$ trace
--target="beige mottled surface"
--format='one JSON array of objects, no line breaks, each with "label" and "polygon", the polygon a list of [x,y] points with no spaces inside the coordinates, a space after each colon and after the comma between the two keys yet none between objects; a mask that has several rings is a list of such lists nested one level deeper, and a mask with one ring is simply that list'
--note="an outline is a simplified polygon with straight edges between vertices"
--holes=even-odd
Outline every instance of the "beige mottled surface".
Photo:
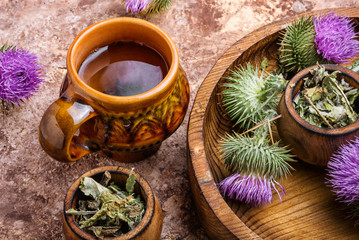
[{"label": "beige mottled surface", "polygon": [[[72,164],[60,163],[50,158],[41,148],[38,141],[38,126],[42,115],[51,102],[57,98],[60,86],[65,73],[65,57],[69,46],[77,34],[87,26],[100,20],[127,15],[119,0],[0,0],[0,43],[8,42],[27,49],[38,55],[46,70],[45,83],[41,86],[41,91],[26,104],[7,115],[0,114],[0,239],[62,239],[61,213],[65,193],[73,181],[86,171],[99,166],[116,165],[135,167],[150,183],[161,203],[164,214],[163,239],[207,239],[197,220],[192,204],[186,164],[186,133],[188,116],[178,130],[162,144],[161,148],[155,156],[138,163],[127,165],[113,161],[99,154],[92,154]],[[164,29],[173,39],[179,50],[181,63],[190,81],[192,102],[201,83],[212,66],[228,47],[253,30],[276,20],[305,11],[336,7],[359,7],[359,2],[352,0],[231,0],[177,0],[168,11],[148,19]]]}]

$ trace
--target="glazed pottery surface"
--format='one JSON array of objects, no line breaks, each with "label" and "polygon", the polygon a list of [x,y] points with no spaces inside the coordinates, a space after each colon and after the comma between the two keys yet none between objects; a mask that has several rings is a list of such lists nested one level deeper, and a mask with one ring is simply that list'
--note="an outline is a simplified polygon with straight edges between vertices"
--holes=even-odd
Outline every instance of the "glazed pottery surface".
[{"label": "glazed pottery surface", "polygon": [[[294,76],[287,85],[278,107],[278,112],[282,117],[278,119],[277,125],[279,134],[281,139],[285,145],[289,145],[291,152],[302,160],[311,164],[325,166],[334,152],[343,144],[351,140],[356,136],[359,136],[359,120],[351,124],[341,128],[321,128],[310,124],[300,117],[293,107],[292,101],[300,89],[303,84],[303,79],[309,75],[310,70],[318,66],[313,66],[303,70]],[[342,73],[338,75],[339,79],[344,78],[347,83],[356,88],[359,88],[359,75],[347,68],[337,65],[324,65],[326,70],[330,73],[334,71],[339,71]]]},{"label": "glazed pottery surface", "polygon": [[[244,37],[230,47],[216,63],[206,77],[197,93],[190,116],[188,131],[188,168],[193,198],[199,219],[207,234],[212,239],[317,239],[359,239],[359,233],[352,220],[347,217],[347,213],[341,204],[335,201],[335,197],[325,183],[327,175],[324,168],[306,163],[300,160],[291,164],[295,170],[287,178],[280,181],[287,193],[281,200],[274,193],[272,203],[256,208],[239,201],[234,201],[223,197],[215,185],[231,174],[226,168],[221,154],[220,143],[223,137],[232,132],[234,123],[230,119],[222,105],[222,96],[223,84],[233,71],[239,66],[245,66],[249,62],[254,66],[259,66],[265,57],[269,65],[266,70],[270,72],[278,68],[278,51],[281,32],[289,24],[298,19],[316,14],[324,14],[334,10],[337,14],[352,17],[357,31],[359,30],[359,8],[342,8],[340,9],[329,9],[318,12],[310,12],[281,20],[260,28]],[[311,144],[307,142],[303,144]]]},{"label": "glazed pottery surface", "polygon": [[[173,42],[165,32],[156,26],[144,20],[124,17],[105,20],[89,27],[80,33],[69,48],[67,59],[67,75],[63,83],[60,93],[60,98],[50,105],[43,117],[40,124],[40,133],[39,140],[44,150],[56,160],[68,162],[77,160],[90,152],[101,151],[111,158],[124,162],[129,162],[141,160],[156,152],[162,141],[172,134],[180,125],[186,113],[189,101],[189,87],[187,78],[179,63],[178,53]],[[169,67],[169,71],[160,84],[148,91],[141,94],[129,96],[116,96],[104,94],[87,85],[78,75],[78,69],[89,54],[100,47],[120,41],[132,41],[142,43],[154,49],[162,55]]]},{"label": "glazed pottery surface", "polygon": [[[66,240],[76,240],[80,239],[93,240],[98,239],[93,235],[86,232],[80,228],[75,221],[73,215],[66,214],[65,212],[71,208],[76,208],[76,203],[81,191],[79,190],[79,186],[83,177],[91,177],[98,181],[100,181],[105,171],[109,171],[111,174],[111,181],[114,181],[117,186],[124,187],[127,179],[131,170],[131,169],[113,166],[104,166],[92,170],[84,174],[74,182],[67,193],[64,203],[64,209],[62,214],[63,218],[63,229]],[[160,239],[163,222],[163,213],[159,202],[152,190],[148,182],[138,173],[134,172],[136,176],[135,193],[140,194],[142,199],[147,203],[145,205],[146,209],[143,218],[139,224],[131,231],[119,237],[106,238],[104,239],[123,240],[129,239],[138,240],[153,240]]]}]

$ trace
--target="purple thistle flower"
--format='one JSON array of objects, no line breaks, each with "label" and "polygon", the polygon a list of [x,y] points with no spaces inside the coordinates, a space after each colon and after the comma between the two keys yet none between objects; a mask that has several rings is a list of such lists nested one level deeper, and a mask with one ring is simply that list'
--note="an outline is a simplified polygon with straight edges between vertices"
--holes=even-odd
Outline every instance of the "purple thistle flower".
[{"label": "purple thistle flower", "polygon": [[[283,195],[285,192],[284,188],[276,181],[273,179],[268,180],[264,178],[252,176],[251,175],[245,176],[236,173],[221,181],[218,185],[220,191],[222,195],[226,196],[231,199],[242,201],[255,207],[263,205],[272,201],[272,188],[274,188],[278,195],[281,201]],[[280,186],[281,192],[277,191],[276,185]]]},{"label": "purple thistle flower", "polygon": [[0,52],[0,98],[3,104],[7,107],[10,105],[20,105],[20,102],[27,100],[31,96],[38,90],[39,86],[43,81],[42,76],[42,68],[37,62],[37,57],[33,54],[26,50],[22,49],[17,49],[11,48],[3,52]]},{"label": "purple thistle flower", "polygon": [[326,59],[330,62],[341,63],[346,63],[349,59],[353,58],[358,54],[359,48],[359,41],[354,38],[356,38],[356,34],[354,30],[354,23],[348,17],[336,16],[333,12],[323,16],[320,15],[313,17],[313,21],[316,34],[315,35],[315,43],[317,47],[317,53],[322,55],[322,57]]},{"label": "purple thistle flower", "polygon": [[149,0],[126,0],[125,3],[125,5],[127,12],[131,12],[135,14],[137,14],[145,9],[146,9],[147,5],[149,4]]},{"label": "purple thistle flower", "polygon": [[328,175],[330,178],[327,183],[340,201],[345,202],[343,203],[351,204],[358,200],[359,200],[359,138],[357,137],[350,142],[342,145],[332,156],[327,166],[328,170]]}]

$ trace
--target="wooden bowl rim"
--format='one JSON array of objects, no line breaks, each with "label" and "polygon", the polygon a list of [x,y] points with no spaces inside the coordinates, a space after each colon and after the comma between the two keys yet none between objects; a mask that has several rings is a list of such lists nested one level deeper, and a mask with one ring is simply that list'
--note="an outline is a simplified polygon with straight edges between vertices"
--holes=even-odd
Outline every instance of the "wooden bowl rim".
[{"label": "wooden bowl rim", "polygon": [[[67,224],[74,234],[81,238],[87,237],[89,239],[98,239],[93,235],[88,233],[81,229],[71,216],[64,212],[70,208],[71,208],[74,196],[77,191],[82,178],[85,177],[90,177],[102,173],[106,171],[113,172],[129,176],[131,169],[125,167],[113,166],[103,166],[91,170],[85,173],[81,176],[72,184],[67,193],[65,197],[64,203],[63,214],[65,220]],[[155,209],[155,197],[151,187],[147,181],[142,175],[135,171],[132,172],[136,175],[136,181],[147,197],[145,213],[141,221],[135,228],[119,237],[103,238],[106,239],[119,240],[132,239],[140,234],[147,229],[153,217]],[[150,208],[153,211],[149,211]]]},{"label": "wooden bowl rim", "polygon": [[[308,75],[310,71],[319,65],[315,65],[304,69],[299,72],[291,79],[287,85],[283,95],[284,99],[285,106],[288,111],[290,116],[301,126],[305,129],[312,132],[326,136],[330,136],[345,135],[358,130],[359,128],[359,120],[346,126],[339,128],[332,128],[334,129],[327,128],[323,128],[313,125],[309,123],[299,116],[298,112],[294,108],[292,103],[293,95],[294,90],[296,85],[297,85]],[[336,71],[336,70],[340,71],[342,75],[345,75],[353,79],[359,86],[359,75],[355,72],[347,68],[340,65],[330,64],[319,64],[325,67],[326,70],[332,71]]]},{"label": "wooden bowl rim", "polygon": [[[262,238],[249,228],[232,210],[222,196],[217,188],[212,174],[207,161],[203,138],[203,126],[205,114],[207,107],[203,107],[203,103],[207,104],[217,84],[230,66],[246,51],[255,44],[269,36],[283,30],[289,24],[295,20],[304,16],[312,16],[318,13],[327,13],[333,11],[337,14],[342,14],[349,17],[359,17],[359,8],[332,8],[306,12],[287,18],[282,19],[263,26],[245,36],[239,40],[228,49],[215,64],[204,79],[196,95],[190,115],[188,126],[187,139],[187,144],[189,160],[192,164],[194,174],[204,199],[215,215],[220,221],[233,235],[242,239],[260,239]],[[230,225],[226,220],[230,218]],[[190,128],[193,124],[197,127]],[[223,65],[229,67],[222,68]]]}]

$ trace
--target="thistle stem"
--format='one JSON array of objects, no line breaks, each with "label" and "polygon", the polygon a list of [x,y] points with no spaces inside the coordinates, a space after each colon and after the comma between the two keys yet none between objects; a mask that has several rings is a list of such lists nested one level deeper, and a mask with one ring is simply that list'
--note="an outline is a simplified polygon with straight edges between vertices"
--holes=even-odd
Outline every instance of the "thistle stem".
[{"label": "thistle stem", "polygon": [[274,144],[274,140],[272,132],[271,125],[269,120],[267,120],[267,121],[269,132],[270,137],[272,144]]},{"label": "thistle stem", "polygon": [[96,211],[66,211],[66,214],[77,215],[93,215],[98,212]]},{"label": "thistle stem", "polygon": [[[266,124],[267,124],[271,125],[269,123],[278,119],[283,116],[279,115],[277,115],[277,116],[271,119],[270,119],[263,121],[250,129],[244,132],[239,135],[240,136],[255,130],[256,129]],[[271,128],[268,129],[270,129],[271,139],[272,137]],[[274,142],[273,140],[272,142]]]},{"label": "thistle stem", "polygon": [[321,115],[320,112],[315,106],[309,98],[305,95],[303,95],[306,100],[317,113],[319,117],[323,119],[323,120],[329,127],[329,128],[333,129],[333,127],[324,116]]},{"label": "thistle stem", "polygon": [[323,80],[323,83],[326,79],[327,80],[334,86],[338,93],[339,94],[341,95],[342,99],[343,102],[345,106],[349,113],[348,115],[351,121],[354,122],[356,120],[354,116],[355,116],[355,112],[354,111],[350,105],[349,101],[344,93],[340,87],[339,87],[337,82],[332,79],[330,75]]}]

